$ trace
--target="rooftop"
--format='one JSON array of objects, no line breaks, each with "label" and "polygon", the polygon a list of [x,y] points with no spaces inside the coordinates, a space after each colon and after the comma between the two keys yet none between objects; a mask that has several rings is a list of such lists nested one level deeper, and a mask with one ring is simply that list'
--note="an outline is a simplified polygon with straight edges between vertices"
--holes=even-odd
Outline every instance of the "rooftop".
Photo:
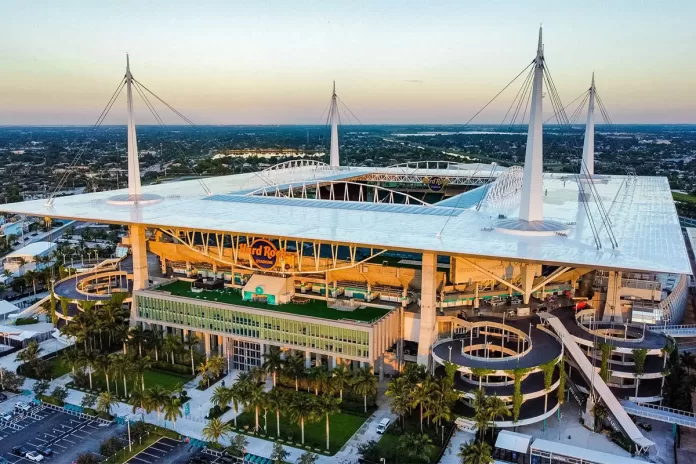
[{"label": "rooftop", "polygon": [[7,258],[31,257],[43,254],[51,250],[56,247],[56,243],[42,241],[38,241],[30,244],[9,254],[4,257]]},{"label": "rooftop", "polygon": [[307,303],[301,304],[290,303],[277,305],[273,305],[243,300],[240,292],[236,289],[204,290],[198,293],[191,291],[191,282],[183,281],[176,281],[151,289],[156,291],[165,292],[177,296],[213,302],[229,304],[285,313],[303,316],[307,316],[340,321],[356,321],[366,323],[372,323],[389,313],[389,309],[369,307],[363,307],[350,311],[341,311],[328,307],[325,301],[310,298]]},{"label": "rooftop", "polygon": [[[142,224],[153,227],[177,227],[270,237],[311,240],[391,249],[539,262],[600,268],[690,274],[691,270],[676,211],[667,179],[662,177],[638,177],[612,176],[592,185],[601,201],[579,201],[579,187],[572,178],[546,173],[543,182],[543,218],[565,224],[569,227],[568,235],[534,236],[517,235],[492,230],[501,215],[516,217],[519,209],[519,191],[500,203],[488,202],[478,212],[474,201],[463,201],[470,208],[448,207],[462,205],[424,206],[385,205],[390,207],[372,208],[350,202],[335,202],[331,205],[316,205],[317,200],[282,198],[266,201],[231,198],[271,184],[281,185],[299,181],[357,177],[376,172],[377,168],[340,168],[340,174],[303,167],[262,174],[250,173],[204,179],[213,196],[207,196],[198,179],[143,187],[143,193],[160,195],[164,200],[152,205],[111,205],[105,201],[116,192],[99,192],[56,198],[52,206],[45,206],[45,200],[0,205],[0,211],[34,216],[64,218],[105,223]],[[610,246],[609,229],[615,235],[619,247],[614,249]],[[611,224],[604,224],[600,215],[601,206],[606,210]],[[598,250],[593,230],[597,230],[602,247]]]}]

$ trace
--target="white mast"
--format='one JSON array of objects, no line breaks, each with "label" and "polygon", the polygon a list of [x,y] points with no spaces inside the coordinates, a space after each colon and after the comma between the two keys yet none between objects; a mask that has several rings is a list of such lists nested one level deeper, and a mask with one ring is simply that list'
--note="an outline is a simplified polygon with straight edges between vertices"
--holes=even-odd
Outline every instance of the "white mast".
[{"label": "white mast", "polygon": [[595,83],[594,74],[593,72],[591,86],[589,90],[589,96],[588,111],[582,157],[581,175],[583,173],[589,176],[594,176],[594,135],[595,130],[594,123],[595,95]]},{"label": "white mast", "polygon": [[335,82],[334,80],[330,112],[331,131],[330,154],[330,166],[337,167],[340,165],[339,158],[338,123],[339,116],[338,113],[337,96],[335,90]]},{"label": "white mast", "polygon": [[127,56],[126,84],[127,90],[128,133],[127,137],[128,149],[127,147],[128,172],[128,194],[129,200],[136,202],[141,198],[141,181],[140,177],[136,130],[133,112],[132,87],[133,78],[130,70],[128,54]]},{"label": "white mast", "polygon": [[540,26],[539,33],[537,55],[535,59],[535,64],[531,102],[531,107],[527,141],[519,218],[526,221],[539,221],[543,219],[542,199],[543,153],[543,129],[542,106],[544,63],[542,36],[542,29]]}]

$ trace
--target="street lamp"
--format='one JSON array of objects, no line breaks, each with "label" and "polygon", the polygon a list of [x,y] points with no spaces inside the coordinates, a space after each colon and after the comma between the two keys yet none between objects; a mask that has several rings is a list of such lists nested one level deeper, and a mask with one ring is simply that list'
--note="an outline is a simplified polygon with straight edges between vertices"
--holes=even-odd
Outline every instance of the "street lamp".
[{"label": "street lamp", "polygon": [[450,345],[448,346],[449,350],[449,362],[451,362],[452,346]]}]

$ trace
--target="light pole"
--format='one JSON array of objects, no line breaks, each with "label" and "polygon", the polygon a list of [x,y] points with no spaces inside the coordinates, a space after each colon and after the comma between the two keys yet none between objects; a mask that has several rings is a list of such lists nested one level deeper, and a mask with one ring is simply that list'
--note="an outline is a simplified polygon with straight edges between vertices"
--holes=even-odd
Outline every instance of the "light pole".
[{"label": "light pole", "polygon": [[127,422],[128,437],[129,445],[129,452],[132,452],[132,444],[130,426],[130,416],[129,416],[126,418]]},{"label": "light pole", "polygon": [[451,362],[452,346],[450,345],[448,346],[449,350],[449,357],[448,361]]}]

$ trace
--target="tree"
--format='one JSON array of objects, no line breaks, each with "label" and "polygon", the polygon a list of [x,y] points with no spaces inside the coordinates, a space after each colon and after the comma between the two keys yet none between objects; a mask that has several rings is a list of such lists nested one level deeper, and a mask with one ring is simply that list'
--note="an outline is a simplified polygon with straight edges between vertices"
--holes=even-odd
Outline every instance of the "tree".
[{"label": "tree", "polygon": [[138,389],[133,389],[128,400],[128,404],[132,405],[132,412],[134,415],[139,407],[147,411],[149,413],[154,409],[148,409],[146,404],[147,400],[146,392]]},{"label": "tree", "polygon": [[38,397],[44,396],[50,386],[49,382],[46,380],[38,380],[34,385],[32,389],[35,395]]},{"label": "tree", "polygon": [[410,433],[400,436],[397,443],[397,449],[407,458],[406,462],[412,463],[419,462],[430,462],[430,454],[434,447],[430,438],[427,434],[421,433]]},{"label": "tree", "polygon": [[82,399],[81,402],[81,406],[84,408],[88,408],[93,409],[96,404],[97,400],[97,396],[92,394],[85,394]]},{"label": "tree", "polygon": [[306,451],[297,459],[296,464],[315,464],[319,457],[318,455],[313,453],[309,451]]},{"label": "tree", "polygon": [[220,356],[212,356],[208,361],[209,369],[212,375],[216,378],[220,376],[224,370],[225,366],[225,359]]},{"label": "tree", "polygon": [[282,354],[280,348],[275,346],[270,346],[269,352],[263,355],[264,361],[262,367],[267,373],[272,374],[273,382],[273,386],[276,387],[276,378],[277,372],[283,368],[284,363],[282,358]]},{"label": "tree", "polygon": [[342,400],[325,393],[318,397],[316,404],[318,413],[325,415],[326,439],[326,450],[330,450],[330,436],[329,419],[330,415],[336,414],[340,412],[339,406]]},{"label": "tree", "polygon": [[304,427],[306,422],[313,422],[316,418],[316,405],[314,397],[296,392],[293,397],[289,402],[288,407],[288,411],[293,419],[294,420],[299,423],[301,430],[301,442],[304,446]]},{"label": "tree", "polygon": [[178,418],[183,416],[181,409],[182,408],[181,399],[171,396],[165,400],[164,405],[164,417],[165,421],[172,421],[176,428],[176,422]]},{"label": "tree", "polygon": [[148,350],[152,350],[154,352],[154,356],[155,362],[159,361],[159,349],[163,343],[163,337],[162,333],[158,330],[143,330],[144,335],[144,339],[143,341]]},{"label": "tree", "polygon": [[130,328],[129,333],[129,339],[131,346],[138,347],[138,355],[142,358],[142,346],[145,340],[146,335],[144,330],[139,324]]},{"label": "tree", "polygon": [[462,444],[460,447],[460,451],[458,455],[462,460],[462,464],[490,464],[494,462],[490,445],[483,441],[474,440],[466,444]]},{"label": "tree", "polygon": [[207,386],[209,386],[210,376],[210,366],[208,362],[209,361],[205,361],[198,364],[197,371],[199,375],[201,375],[203,381],[205,381]]},{"label": "tree", "polygon": [[100,461],[94,454],[90,453],[83,453],[79,455],[78,456],[74,462],[74,464],[98,464],[101,462]]},{"label": "tree", "polygon": [[342,401],[343,398],[343,390],[348,387],[351,383],[352,375],[350,371],[345,364],[340,364],[331,371],[331,378],[330,380],[334,389],[339,392],[339,396]]},{"label": "tree", "polygon": [[284,365],[283,370],[284,374],[291,378],[294,378],[295,382],[295,388],[297,392],[299,389],[299,378],[304,374],[305,370],[304,363],[304,359],[299,355],[295,355],[287,358]]},{"label": "tree", "polygon": [[95,356],[94,363],[95,367],[103,372],[105,379],[108,393],[110,391],[110,387],[109,374],[112,368],[112,364],[111,359],[106,353],[100,353]]},{"label": "tree", "polygon": [[483,389],[482,388],[482,379],[496,371],[492,369],[482,368],[471,368],[471,374],[479,378],[479,390]]},{"label": "tree", "polygon": [[150,368],[152,364],[149,356],[146,356],[137,358],[131,360],[130,366],[130,370],[135,374],[140,377],[141,383],[141,389],[145,390],[144,374],[146,370]]},{"label": "tree", "polygon": [[407,378],[400,376],[392,379],[389,383],[385,394],[391,398],[390,405],[392,412],[397,414],[401,420],[402,430],[404,426],[404,416],[410,411],[411,405],[411,399],[409,387],[407,383]]},{"label": "tree", "polygon": [[215,388],[213,394],[210,398],[210,402],[214,405],[219,406],[222,410],[226,407],[232,399],[232,392],[231,388],[219,385]]},{"label": "tree", "polygon": [[372,368],[368,366],[368,367],[358,369],[352,381],[353,388],[356,393],[363,396],[364,400],[364,412],[367,413],[367,396],[375,394],[377,390],[378,379],[374,375],[372,372]]},{"label": "tree", "polygon": [[273,450],[271,454],[270,458],[274,464],[283,464],[290,455],[290,453],[284,449],[280,443],[275,442],[273,446]]},{"label": "tree", "polygon": [[485,408],[492,424],[493,431],[495,427],[495,420],[502,417],[511,415],[510,411],[507,407],[505,402],[494,394],[494,395],[486,398],[485,403]]},{"label": "tree", "polygon": [[105,440],[100,443],[100,455],[108,457],[114,455],[120,451],[123,447],[123,443],[119,438],[115,437],[108,438],[110,439]]},{"label": "tree", "polygon": [[328,377],[326,370],[320,365],[311,367],[307,372],[307,377],[309,384],[313,387],[315,392],[315,396],[318,396],[319,389],[323,389],[323,386],[327,383]]},{"label": "tree", "polygon": [[118,400],[115,395],[114,395],[109,392],[102,392],[97,396],[96,408],[97,412],[109,416],[111,415],[111,409],[114,405],[118,404]]},{"label": "tree", "polygon": [[81,362],[80,360],[81,365],[85,367],[89,377],[89,384],[90,390],[93,390],[92,374],[97,360],[98,353],[94,351],[86,351],[81,354]]},{"label": "tree", "polygon": [[80,354],[76,348],[69,348],[64,350],[60,361],[62,365],[70,369],[73,375],[75,374],[75,371],[80,361]]},{"label": "tree", "polygon": [[635,392],[635,397],[638,398],[638,391],[640,378],[644,372],[644,368],[648,350],[644,348],[640,349],[634,349],[632,350],[634,361],[636,383]]},{"label": "tree", "polygon": [[111,368],[117,378],[119,376],[123,379],[124,397],[128,397],[127,382],[127,374],[131,371],[132,363],[132,359],[128,355],[119,353],[113,353],[108,356],[111,362]]},{"label": "tree", "polygon": [[193,350],[194,346],[198,344],[200,340],[198,338],[195,333],[189,331],[186,341],[186,345],[187,345],[190,353],[191,363],[192,375],[195,375],[195,366]]},{"label": "tree", "polygon": [[219,444],[220,438],[224,438],[230,434],[232,430],[229,424],[224,422],[219,418],[214,418],[209,420],[205,427],[203,428],[202,433],[203,437],[208,440]]},{"label": "tree", "polygon": [[160,385],[156,385],[145,392],[145,399],[144,403],[150,408],[157,411],[158,421],[159,421],[161,412],[163,407],[164,407],[170,396],[170,392]]},{"label": "tree", "polygon": [[601,431],[601,429],[605,420],[609,414],[609,410],[603,402],[597,401],[594,405],[592,409],[592,414],[595,420],[594,429],[595,431],[598,427]]},{"label": "tree", "polygon": [[281,411],[285,408],[288,398],[284,391],[275,387],[269,391],[266,396],[266,403],[268,407],[276,413],[277,437],[280,437],[280,415]]},{"label": "tree", "polygon": [[173,334],[169,334],[164,337],[162,348],[164,352],[171,361],[171,364],[174,364],[175,360],[175,355],[181,351],[182,347],[182,343],[179,337]]},{"label": "tree", "polygon": [[423,431],[423,426],[424,410],[431,398],[431,392],[433,384],[431,377],[427,377],[414,387],[409,395],[411,402],[410,404],[411,408],[419,407],[420,413],[420,426],[421,434]]},{"label": "tree", "polygon": [[237,457],[242,457],[245,455],[246,449],[249,443],[245,436],[241,434],[236,434],[230,441],[230,446],[227,447],[226,451],[231,455]]},{"label": "tree", "polygon": [[263,384],[258,384],[251,381],[245,389],[245,394],[244,401],[246,407],[254,408],[255,414],[255,430],[260,430],[259,421],[259,415],[260,409],[265,405],[265,393]]},{"label": "tree", "polygon": [[68,396],[68,392],[66,388],[61,386],[56,386],[53,390],[50,396],[55,400],[61,404],[63,404],[65,400],[66,400]]},{"label": "tree", "polygon": [[31,340],[26,348],[17,353],[16,360],[27,364],[33,367],[33,366],[39,358],[44,348],[41,348],[36,340]]},{"label": "tree", "polygon": [[690,375],[692,369],[696,368],[696,357],[693,353],[689,352],[682,352],[680,355],[680,362],[687,370]]},{"label": "tree", "polygon": [[473,403],[473,408],[475,412],[474,418],[479,434],[479,439],[483,440],[485,436],[487,428],[489,427],[490,418],[486,406],[486,396],[483,390],[476,390],[472,393],[474,394]]}]

